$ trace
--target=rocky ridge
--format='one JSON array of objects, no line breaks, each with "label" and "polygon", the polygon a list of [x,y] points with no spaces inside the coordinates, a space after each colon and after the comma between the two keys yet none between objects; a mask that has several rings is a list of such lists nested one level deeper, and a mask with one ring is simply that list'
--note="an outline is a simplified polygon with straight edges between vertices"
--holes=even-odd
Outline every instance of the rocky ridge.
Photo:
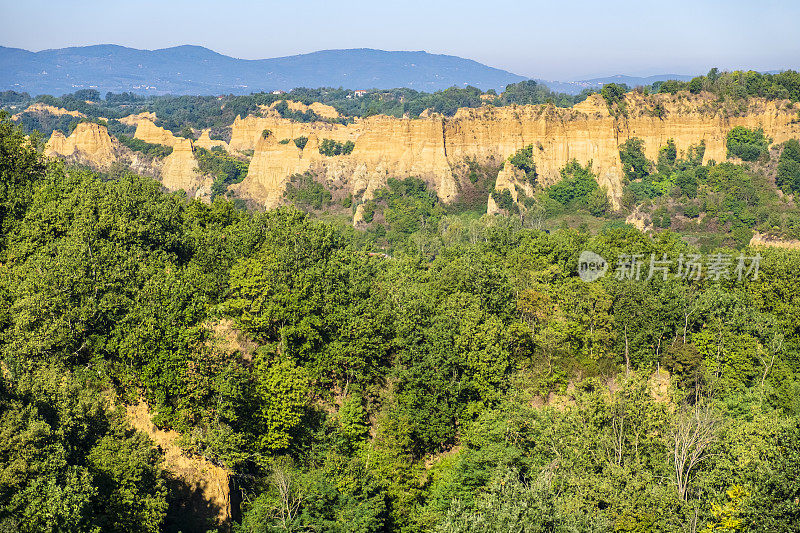
[{"label": "rocky ridge", "polygon": [[[413,119],[373,116],[345,125],[328,122],[300,123],[285,119],[272,112],[235,118],[229,143],[211,140],[205,130],[195,144],[155,125],[151,116],[136,115],[136,139],[173,147],[173,154],[166,158],[158,177],[169,190],[183,189],[203,197],[211,185],[208,177],[199,176],[192,152],[195,146],[220,146],[233,153],[252,155],[248,175],[241,183],[229,187],[238,196],[268,208],[281,204],[286,184],[291,175],[312,170],[322,182],[345,188],[357,200],[367,200],[392,177],[415,176],[425,180],[444,203],[456,201],[465,183],[459,169],[468,158],[480,164],[497,164],[527,145],[533,145],[538,183],[549,184],[560,180],[559,170],[573,158],[584,165],[591,161],[600,185],[605,188],[614,207],[619,206],[623,176],[618,147],[631,136],[643,139],[647,157],[655,161],[659,148],[672,138],[680,152],[703,141],[706,147],[704,160],[726,160],[726,133],[735,126],[761,128],[776,144],[800,135],[800,124],[796,119],[799,105],[783,101],[749,100],[744,108],[729,109],[709,94],[645,95],[634,92],[625,95],[623,112],[613,112],[598,94],[571,108],[558,108],[551,105],[493,107],[459,110],[453,118],[432,114],[426,118]],[[49,154],[67,156],[78,153],[101,168],[113,158],[108,146],[112,142],[102,126],[81,126],[68,139],[56,131],[48,144]],[[516,186],[531,187],[508,162],[496,181],[496,190],[509,189],[516,200]],[[318,151],[323,139],[356,143],[351,154],[328,157]],[[293,140],[305,137],[308,142],[302,150]],[[497,210],[490,199],[489,211]]]}]

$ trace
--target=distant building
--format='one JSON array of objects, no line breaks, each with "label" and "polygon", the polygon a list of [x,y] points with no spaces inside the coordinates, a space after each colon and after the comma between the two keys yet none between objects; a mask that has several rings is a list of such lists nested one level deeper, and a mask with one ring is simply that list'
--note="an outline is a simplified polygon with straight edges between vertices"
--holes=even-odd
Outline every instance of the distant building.
[{"label": "distant building", "polygon": [[275,90],[271,92],[273,93],[271,94],[275,95],[279,95],[286,94],[285,91],[281,90]]},{"label": "distant building", "polygon": [[362,97],[366,95],[368,91],[366,90],[355,90],[354,93],[356,97]]}]

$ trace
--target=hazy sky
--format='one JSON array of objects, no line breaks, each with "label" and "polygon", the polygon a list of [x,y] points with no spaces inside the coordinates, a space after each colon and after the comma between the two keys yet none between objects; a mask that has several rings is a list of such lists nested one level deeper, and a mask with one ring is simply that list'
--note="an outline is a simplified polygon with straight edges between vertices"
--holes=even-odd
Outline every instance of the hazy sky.
[{"label": "hazy sky", "polygon": [[256,2],[240,0],[188,1],[0,0],[0,11],[4,19],[0,45],[37,50],[69,46],[108,43],[151,49],[194,43],[231,56],[252,59],[290,55],[323,49],[368,47],[389,50],[418,50],[462,56],[526,76],[565,80],[615,74],[704,73],[710,68],[800,69],[800,0],[666,0],[662,1],[584,0],[552,1],[469,0],[455,1],[304,1]]}]

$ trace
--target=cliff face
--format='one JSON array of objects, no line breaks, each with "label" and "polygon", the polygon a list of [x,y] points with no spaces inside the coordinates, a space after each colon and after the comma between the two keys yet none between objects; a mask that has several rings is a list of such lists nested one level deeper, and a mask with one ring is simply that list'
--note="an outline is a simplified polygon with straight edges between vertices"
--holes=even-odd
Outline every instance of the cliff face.
[{"label": "cliff face", "polygon": [[[455,200],[458,190],[447,157],[443,134],[443,122],[441,118],[417,120],[371,117],[346,126],[323,123],[296,123],[282,118],[250,116],[244,119],[237,118],[233,125],[230,146],[232,150],[255,150],[247,178],[235,188],[239,194],[271,207],[279,203],[287,180],[291,174],[312,170],[321,172],[327,180],[342,180],[354,195],[368,198],[392,176],[417,176],[427,181],[444,201]],[[351,154],[329,157],[319,153],[319,143],[326,138],[341,142],[354,141],[355,147]],[[302,137],[309,138],[304,150],[299,150],[294,143],[280,144],[280,140]],[[267,139],[263,138],[264,129],[271,132]]]},{"label": "cliff face", "polygon": [[216,146],[219,146],[226,150],[230,150],[229,149],[228,143],[222,140],[212,139],[210,137],[210,133],[208,129],[202,131],[201,135],[199,137],[194,143],[195,146],[211,150],[210,149]]},{"label": "cliff face", "polygon": [[45,148],[45,154],[49,156],[58,156],[73,159],[79,162],[103,169],[109,168],[118,159],[112,140],[107,131],[106,127],[90,122],[84,122],[77,125],[74,131],[67,138],[59,131],[53,132]]},{"label": "cliff face", "polygon": [[17,120],[25,113],[35,113],[39,114],[44,113],[60,116],[72,116],[78,118],[85,118],[86,115],[78,111],[72,111],[38,102],[31,105],[23,111],[12,116],[12,120]]},{"label": "cliff face", "polygon": [[[647,157],[655,161],[659,148],[672,138],[680,152],[704,141],[705,159],[726,160],[726,133],[735,126],[762,128],[775,144],[800,136],[800,123],[796,119],[799,105],[755,99],[729,110],[709,95],[643,95],[631,92],[624,97],[625,112],[613,116],[603,99],[596,95],[570,109],[544,105],[461,109],[454,117],[446,118],[433,114],[421,119],[399,119],[382,116],[367,117],[346,125],[323,122],[299,123],[280,118],[273,109],[265,109],[266,116],[237,117],[232,126],[230,142],[212,141],[204,131],[196,145],[208,148],[218,145],[234,153],[254,150],[247,177],[240,183],[231,187],[238,195],[270,208],[281,203],[286,183],[292,174],[312,171],[329,184],[353,194],[355,198],[368,199],[391,177],[415,176],[425,180],[445,203],[458,198],[465,160],[488,164],[505,160],[519,149],[532,144],[539,184],[550,184],[560,180],[559,170],[572,158],[584,165],[591,161],[600,185],[605,187],[614,206],[619,206],[623,178],[618,146],[633,136],[643,139]],[[147,142],[173,146],[173,152],[154,173],[170,190],[184,189],[191,194],[207,196],[211,180],[198,174],[191,141],[178,137],[153,123],[154,116],[142,114],[127,118],[137,126],[135,137]],[[68,139],[56,131],[47,146],[50,154],[77,158],[101,168],[108,167],[117,157],[105,127],[83,122]],[[516,199],[516,187],[530,188],[522,174],[508,164],[497,178],[496,190],[508,189]],[[351,154],[329,157],[319,154],[319,144],[326,138],[341,142],[352,141],[356,145]],[[293,140],[305,136],[308,142],[302,151]],[[489,211],[497,210],[490,198]]]},{"label": "cliff face", "polygon": [[130,126],[137,126],[140,121],[147,120],[154,122],[156,119],[156,115],[151,112],[141,112],[143,113],[133,114],[119,119],[120,123]]},{"label": "cliff face", "polygon": [[193,197],[210,198],[212,180],[199,174],[197,161],[194,156],[192,140],[176,138],[172,153],[164,159],[160,175],[161,183],[168,189],[172,191],[183,190]]},{"label": "cliff face", "polygon": [[[461,109],[452,119],[435,116],[412,120],[373,116],[348,125],[294,123],[274,116],[237,118],[232,126],[231,150],[255,150],[248,177],[237,187],[239,194],[269,206],[279,202],[289,174],[310,169],[320,171],[327,179],[344,178],[353,194],[367,198],[390,177],[417,176],[425,180],[445,202],[455,200],[459,189],[459,178],[453,171],[467,158],[482,162],[506,158],[522,147],[532,144],[540,183],[548,184],[558,181],[560,169],[573,157],[583,165],[591,161],[600,185],[606,187],[613,204],[618,207],[622,189],[622,168],[617,147],[630,137],[643,139],[647,157],[655,160],[660,147],[672,138],[680,152],[704,140],[706,146],[705,159],[726,160],[725,140],[728,131],[735,126],[761,128],[777,143],[800,135],[800,123],[795,122],[798,106],[779,101],[750,100],[745,109],[737,109],[736,117],[708,95],[644,95],[629,93],[625,98],[626,114],[614,117],[602,97],[596,95],[572,108],[560,108],[544,105]],[[322,157],[314,145],[323,138],[355,141],[355,149],[350,156]],[[303,152],[292,144],[278,145],[277,140],[305,136],[311,139]],[[498,181],[497,189],[514,189],[512,177],[503,175]],[[271,137],[260,142],[264,129],[272,131]]]},{"label": "cliff face", "polygon": [[[133,137],[149,143],[173,147],[173,152],[163,160],[163,166],[160,170],[159,177],[164,187],[172,191],[179,190],[184,190],[191,196],[210,198],[212,180],[198,173],[198,165],[194,155],[194,146],[191,140],[175,136],[172,132],[154,124],[152,120],[155,115],[140,114],[135,117],[136,131]],[[199,139],[200,145],[209,148],[217,143],[209,138],[207,130]],[[224,142],[219,143],[224,146]]]},{"label": "cliff face", "polygon": [[193,151],[192,141],[174,136],[168,131],[156,126],[146,117],[138,117],[136,137],[151,143],[165,144],[173,147],[173,153],[162,160],[148,158],[121,146],[109,135],[106,127],[92,122],[80,123],[68,138],[58,131],[54,131],[46,145],[45,155],[65,158],[103,170],[108,170],[115,161],[122,160],[136,172],[159,179],[166,188],[173,191],[183,189],[191,196],[209,198],[211,194],[211,179],[198,173],[198,166]]},{"label": "cliff face", "polygon": [[174,147],[187,139],[179,138],[175,136],[172,132],[154,124],[150,118],[139,115],[137,119],[132,119],[136,125],[136,129],[134,138],[153,144],[160,144],[166,146]]}]

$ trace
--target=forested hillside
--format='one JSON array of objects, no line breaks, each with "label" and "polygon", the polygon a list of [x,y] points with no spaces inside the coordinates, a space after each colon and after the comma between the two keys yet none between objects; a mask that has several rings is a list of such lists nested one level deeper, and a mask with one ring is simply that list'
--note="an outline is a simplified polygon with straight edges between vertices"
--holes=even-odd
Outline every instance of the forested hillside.
[{"label": "forested hillside", "polygon": [[155,50],[144,50],[115,45],[96,45],[44,50],[37,52],[0,46],[0,89],[15,88],[39,94],[46,93],[60,95],[78,88],[98,88],[102,91],[132,91],[141,94],[247,94],[253,91],[289,90],[301,86],[326,86],[362,89],[404,87],[433,91],[453,86],[471,85],[497,89],[525,78],[510,72],[452,55],[430,54],[423,51],[387,51],[364,48],[328,50],[268,59],[245,60],[227,56],[200,46],[183,45]]},{"label": "forested hillside", "polygon": [[[227,469],[242,503],[231,524],[207,525],[237,531],[447,532],[524,531],[795,531],[800,520],[800,252],[771,249],[695,249],[668,229],[649,236],[625,224],[546,232],[523,226],[519,217],[447,213],[415,180],[393,181],[378,197],[376,225],[367,232],[313,218],[291,207],[256,213],[241,210],[220,195],[210,205],[163,191],[156,181],[131,174],[101,175],[41,158],[39,147],[6,118],[0,124],[0,334],[0,526],[13,531],[180,531],[182,502],[159,451],[124,418],[124,405],[146,400],[159,427],[179,431],[186,453],[201,455]],[[608,274],[591,283],[579,277],[579,256],[588,249],[610,262]],[[631,174],[633,193],[655,185]],[[702,177],[711,183],[737,171],[721,169]],[[568,189],[547,192],[553,201],[569,203]],[[580,191],[581,166],[569,172]]]}]

